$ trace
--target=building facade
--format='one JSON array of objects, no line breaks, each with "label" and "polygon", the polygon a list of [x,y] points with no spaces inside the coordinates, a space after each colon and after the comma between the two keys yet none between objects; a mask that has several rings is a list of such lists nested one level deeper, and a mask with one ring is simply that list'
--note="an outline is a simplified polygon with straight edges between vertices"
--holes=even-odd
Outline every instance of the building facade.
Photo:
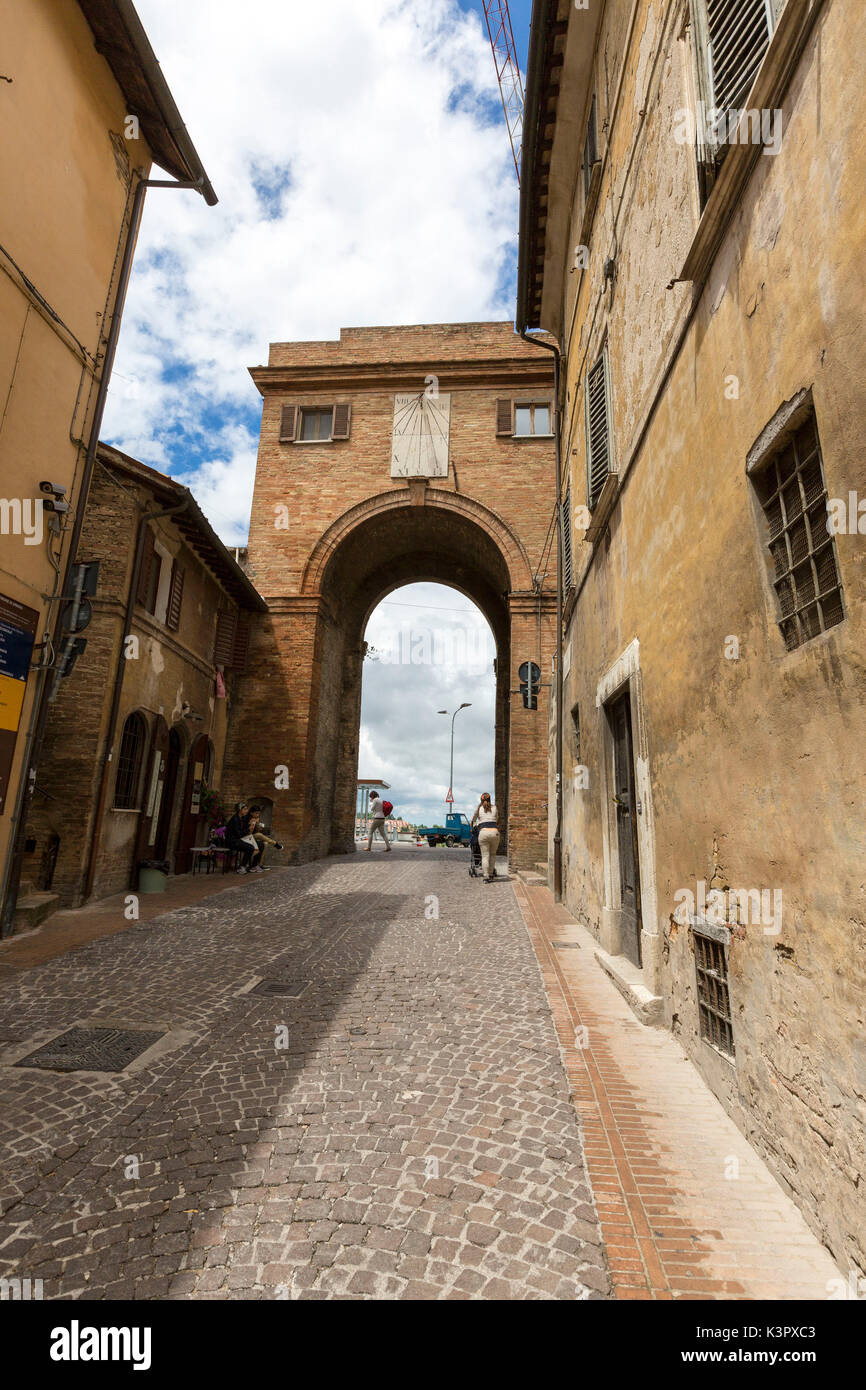
[{"label": "building facade", "polygon": [[[529,865],[546,856],[547,789],[546,758],[550,672],[555,632],[555,555],[551,556],[554,474],[551,410],[552,355],[520,340],[508,322],[344,329],[338,342],[272,343],[268,365],[251,371],[264,400],[248,555],[249,574],[268,602],[269,618],[255,627],[251,647],[252,676],[240,696],[229,743],[229,784],[233,791],[275,786],[275,829],[297,861],[354,849],[364,631],[371,611],[390,591],[418,579],[448,583],[476,602],[489,621],[497,646],[495,791],[512,862]],[[529,705],[521,697],[523,664],[538,674]]]},{"label": "building facade", "polygon": [[147,860],[167,861],[172,873],[189,872],[193,848],[207,843],[209,795],[220,788],[229,712],[245,670],[250,622],[265,609],[264,602],[212,529],[186,487],[113,449],[101,444],[91,485],[80,553],[100,565],[87,646],[51,706],[37,781],[28,820],[24,888],[19,899],[18,926],[28,926],[57,905],[76,906],[90,898],[136,888],[138,864]]},{"label": "building facade", "polygon": [[866,1269],[866,1114],[864,824],[864,534],[866,530],[862,302],[866,215],[855,177],[866,115],[856,39],[866,37],[866,13],[836,0],[611,0],[578,7],[569,0],[536,0],[533,15],[522,186],[518,324],[551,333],[561,349],[563,640],[563,889],[566,903],[597,937],[602,962],[643,1019],[672,1028],[722,1101],[840,1262]]},{"label": "building facade", "polygon": [[216,201],[130,0],[3,0],[3,80],[0,84],[0,115],[5,136],[0,144],[0,439],[0,829],[0,906],[6,931],[14,908],[31,767],[38,748],[47,692],[64,659],[67,639],[56,624],[70,585],[87,482],[92,466],[145,190],[154,162],[183,187],[196,187],[210,203]]}]

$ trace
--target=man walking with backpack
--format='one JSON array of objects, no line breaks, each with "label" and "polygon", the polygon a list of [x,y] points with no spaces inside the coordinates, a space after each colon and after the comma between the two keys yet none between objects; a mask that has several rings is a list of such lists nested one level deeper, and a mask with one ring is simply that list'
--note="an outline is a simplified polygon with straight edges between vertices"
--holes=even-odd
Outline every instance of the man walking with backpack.
[{"label": "man walking with backpack", "polygon": [[386,844],[386,852],[391,852],[391,847],[385,827],[386,814],[393,809],[390,803],[383,803],[377,792],[373,792],[369,805],[369,812],[370,820],[369,824],[368,841],[366,848],[367,852],[371,852],[373,839],[378,830]]}]

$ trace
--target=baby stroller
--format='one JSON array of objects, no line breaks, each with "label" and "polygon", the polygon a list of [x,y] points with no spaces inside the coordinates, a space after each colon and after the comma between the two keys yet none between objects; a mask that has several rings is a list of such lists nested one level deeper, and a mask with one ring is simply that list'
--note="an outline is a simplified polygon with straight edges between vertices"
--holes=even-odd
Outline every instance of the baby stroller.
[{"label": "baby stroller", "polygon": [[470,860],[469,873],[471,877],[476,877],[481,876],[482,870],[482,862],[479,841],[479,826],[474,826],[471,830],[469,845],[470,849]]}]

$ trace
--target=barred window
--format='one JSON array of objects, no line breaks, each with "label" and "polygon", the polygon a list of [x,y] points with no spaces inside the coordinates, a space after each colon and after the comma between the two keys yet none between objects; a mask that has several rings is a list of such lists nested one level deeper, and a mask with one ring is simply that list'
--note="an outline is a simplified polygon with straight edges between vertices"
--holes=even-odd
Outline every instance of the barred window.
[{"label": "barred window", "polygon": [[137,713],[131,713],[124,724],[119,751],[114,803],[115,809],[137,809],[139,804],[138,798],[141,770],[146,739],[146,727],[143,717]]},{"label": "barred window", "polygon": [[769,550],[774,566],[773,582],[778,602],[778,621],[786,649],[790,651],[844,620],[841,580],[834,537],[828,530],[827,492],[814,410],[810,410],[808,417],[785,444],[767,460],[753,481],[767,521]]},{"label": "barred window", "polygon": [[693,929],[700,1024],[700,1036],[732,1058],[735,1052],[734,1046],[726,961],[724,944]]}]

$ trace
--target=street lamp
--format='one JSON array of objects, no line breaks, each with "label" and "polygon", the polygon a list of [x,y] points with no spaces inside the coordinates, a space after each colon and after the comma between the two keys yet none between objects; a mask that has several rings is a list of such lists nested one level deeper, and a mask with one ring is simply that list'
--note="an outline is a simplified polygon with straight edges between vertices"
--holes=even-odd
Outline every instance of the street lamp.
[{"label": "street lamp", "polygon": [[[464,708],[471,707],[471,702],[464,702],[452,713],[451,742],[449,789],[452,798],[451,804],[453,808],[453,775],[454,753],[454,722],[457,713]],[[446,715],[450,712],[446,710],[441,710],[437,713]]]}]

